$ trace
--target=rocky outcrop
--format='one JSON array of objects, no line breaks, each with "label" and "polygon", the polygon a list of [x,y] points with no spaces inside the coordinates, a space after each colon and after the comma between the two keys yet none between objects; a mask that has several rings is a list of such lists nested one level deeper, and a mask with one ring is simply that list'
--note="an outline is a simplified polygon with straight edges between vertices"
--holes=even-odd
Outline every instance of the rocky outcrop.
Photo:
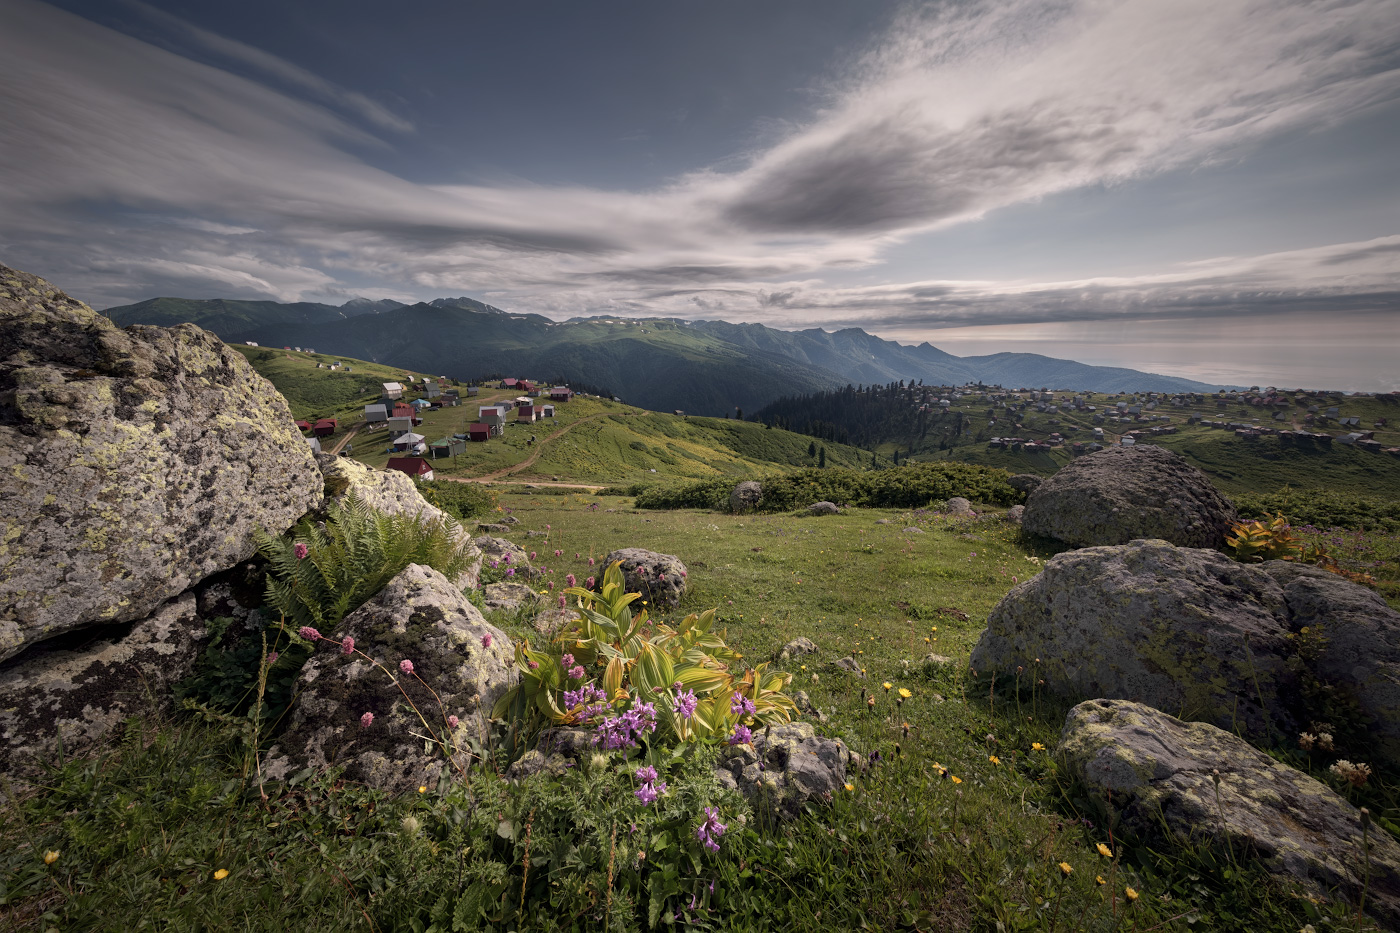
[{"label": "rocky outcrop", "polygon": [[[452,517],[427,501],[422,495],[415,481],[402,472],[372,469],[354,460],[326,454],[316,456],[316,461],[321,470],[327,496],[339,502],[352,495],[377,511],[390,516],[406,515],[424,522],[445,522],[457,524]],[[472,589],[478,585],[483,558],[465,530],[460,530],[459,540],[474,551],[468,569],[454,581],[461,589]]]},{"label": "rocky outcrop", "polygon": [[501,582],[486,585],[483,592],[484,601],[487,608],[494,611],[514,611],[526,605],[536,605],[544,602],[544,598],[528,584],[509,582]]},{"label": "rocky outcrop", "polygon": [[[489,624],[448,578],[430,568],[411,564],[368,602],[344,619],[334,638],[352,637],[357,654],[345,655],[335,643],[322,640],[301,673],[287,731],[266,755],[265,774],[272,779],[282,779],[305,767],[345,766],[347,777],[393,793],[435,782],[444,768],[466,768],[470,739],[486,740],[490,711],[496,700],[518,680],[511,639]],[[435,736],[440,746],[425,752],[424,734]],[[411,673],[400,668],[405,659],[413,664]]]},{"label": "rocky outcrop", "polygon": [[817,653],[818,648],[811,640],[804,637],[798,637],[782,646],[774,655],[774,660],[778,662],[784,662],[800,656]]},{"label": "rocky outcrop", "polygon": [[1124,827],[1142,838],[1195,848],[1211,846],[1223,857],[1264,864],[1268,870],[1325,897],[1337,892],[1355,904],[1366,886],[1366,908],[1392,930],[1400,923],[1400,844],[1378,826],[1372,826],[1364,849],[1360,812],[1338,794],[1312,778],[1265,755],[1232,734],[1205,723],[1187,723],[1135,702],[1096,699],[1074,706],[1067,718],[1057,753],[1100,801],[1109,798]]},{"label": "rocky outcrop", "polygon": [[243,358],[213,335],[192,325],[120,328],[37,277],[0,267],[0,473],[6,480],[0,500],[0,660],[44,639],[97,623],[117,623],[141,619],[200,580],[253,555],[255,528],[280,533],[321,502],[322,480],[284,400]]},{"label": "rocky outcrop", "polygon": [[972,509],[970,501],[963,497],[953,497],[948,499],[945,508],[948,513],[954,517],[963,518],[967,518],[974,517],[976,513]]},{"label": "rocky outcrop", "polygon": [[755,731],[752,743],[729,746],[723,751],[715,773],[721,784],[742,792],[761,816],[769,815],[792,820],[810,805],[827,804],[844,785],[849,752],[841,740],[817,737],[810,723],[794,722]]},{"label": "rocky outcrop", "polygon": [[65,756],[91,748],[128,717],[165,710],[172,686],[190,674],[207,638],[206,628],[196,614],[196,596],[186,593],[131,626],[105,626],[96,637],[74,632],[64,647],[41,645],[0,667],[0,774],[17,776],[36,772],[62,748]]},{"label": "rocky outcrop", "polygon": [[1007,479],[1008,484],[1018,491],[1028,495],[1040,486],[1045,481],[1039,475],[1022,473],[1013,475]]},{"label": "rocky outcrop", "polygon": [[[1145,541],[1066,552],[1049,559],[1040,575],[1014,588],[989,614],[987,627],[972,654],[971,667],[984,674],[1010,674],[1019,667],[1045,681],[1048,689],[1071,698],[1102,697],[1139,701],[1183,718],[1201,720],[1260,739],[1289,739],[1322,715],[1304,708],[1303,678],[1315,678],[1357,710],[1370,757],[1400,764],[1400,617],[1375,592],[1315,568],[1279,562],[1245,566],[1209,549],[1176,548],[1162,541]],[[1307,626],[1308,638],[1296,637]]]},{"label": "rocky outcrop", "polygon": [[813,515],[830,515],[839,514],[841,510],[836,504],[828,501],[821,501],[811,504],[806,508],[806,512]]},{"label": "rocky outcrop", "polygon": [[551,639],[563,628],[575,619],[579,613],[571,609],[551,608],[538,613],[531,621],[531,626],[546,639]]},{"label": "rocky outcrop", "polygon": [[1185,547],[1222,548],[1231,524],[1239,519],[1233,506],[1217,491],[1206,476],[1177,453],[1150,444],[1105,449],[1074,460],[1035,489],[1027,499],[1022,526],[1029,532],[1054,538],[1076,547],[1122,544],[1135,539],[1157,538]]},{"label": "rocky outcrop", "polygon": [[675,556],[637,548],[626,548],[612,551],[603,562],[607,567],[620,560],[626,592],[639,592],[652,607],[678,607],[686,591],[688,572],[684,564]]},{"label": "rocky outcrop", "polygon": [[730,494],[728,500],[730,511],[734,513],[739,513],[756,509],[762,497],[762,488],[760,483],[756,481],[743,481],[736,485]]},{"label": "rocky outcrop", "polygon": [[1019,525],[1023,525],[1024,505],[1016,505],[1009,508],[1004,515],[1004,520],[1012,524]]},{"label": "rocky outcrop", "polygon": [[487,535],[482,535],[473,539],[473,543],[483,553],[483,566],[505,570],[516,569],[516,576],[531,577],[532,573],[527,552],[521,547],[506,539]]}]

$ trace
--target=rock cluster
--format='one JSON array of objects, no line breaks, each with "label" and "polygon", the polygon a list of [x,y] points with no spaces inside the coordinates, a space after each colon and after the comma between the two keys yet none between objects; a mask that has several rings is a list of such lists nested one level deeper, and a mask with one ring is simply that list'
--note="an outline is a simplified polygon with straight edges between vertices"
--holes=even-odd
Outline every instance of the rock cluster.
[{"label": "rock cluster", "polygon": [[1232,504],[1216,490],[1207,477],[1178,454],[1164,448],[1150,445],[1110,448],[1075,459],[1032,491],[1027,500],[1022,525],[1027,531],[1057,539],[1075,547],[1120,544],[1139,538],[1157,538],[1185,547],[1222,548],[1231,525],[1238,517]]},{"label": "rock cluster", "polygon": [[828,804],[832,796],[843,788],[850,752],[841,740],[817,737],[810,723],[794,722],[756,731],[752,743],[726,747],[715,771],[722,785],[741,791],[760,814],[789,819],[796,817],[810,804]]},{"label": "rock cluster", "polygon": [[638,548],[624,548],[609,553],[604,562],[607,567],[620,560],[627,592],[639,592],[652,607],[677,608],[686,591],[688,572],[684,564],[675,556]]}]

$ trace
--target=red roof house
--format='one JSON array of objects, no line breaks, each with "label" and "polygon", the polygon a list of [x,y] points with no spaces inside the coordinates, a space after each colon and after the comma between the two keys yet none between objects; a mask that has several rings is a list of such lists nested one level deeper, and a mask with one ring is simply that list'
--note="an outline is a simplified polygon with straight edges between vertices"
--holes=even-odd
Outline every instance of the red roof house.
[{"label": "red roof house", "polygon": [[554,387],[549,390],[549,394],[552,401],[561,402],[566,402],[571,400],[573,394],[572,390],[567,387]]},{"label": "red roof house", "polygon": [[489,425],[481,423],[475,423],[468,425],[467,431],[470,441],[488,441],[490,437],[491,429]]},{"label": "red roof house", "polygon": [[317,420],[313,428],[313,433],[318,437],[323,437],[332,435],[336,432],[337,424],[336,419],[330,418]]},{"label": "red roof house", "polygon": [[397,470],[419,480],[433,480],[433,469],[427,461],[418,457],[394,457],[389,459],[386,465],[386,470]]},{"label": "red roof house", "polygon": [[312,425],[309,421],[303,420],[297,420],[295,423],[299,430],[304,431],[308,431],[312,430]]}]

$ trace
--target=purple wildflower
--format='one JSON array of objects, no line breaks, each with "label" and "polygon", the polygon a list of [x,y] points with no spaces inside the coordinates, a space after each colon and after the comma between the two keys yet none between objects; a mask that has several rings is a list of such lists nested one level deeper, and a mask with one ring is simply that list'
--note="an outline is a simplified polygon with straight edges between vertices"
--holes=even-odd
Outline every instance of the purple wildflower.
[{"label": "purple wildflower", "polygon": [[752,742],[752,733],[749,727],[742,725],[737,725],[733,734],[728,741],[729,745],[747,744]]},{"label": "purple wildflower", "polygon": [[741,715],[752,715],[756,714],[756,706],[753,701],[745,697],[740,693],[736,691],[733,695],[731,701],[731,713],[737,713]]},{"label": "purple wildflower", "polygon": [[595,565],[595,560],[592,556],[588,560],[588,565],[591,567]]},{"label": "purple wildflower", "polygon": [[308,547],[305,543],[297,542],[294,546],[294,554],[297,560],[305,559],[308,555],[309,551]]},{"label": "purple wildflower", "polygon": [[657,576],[657,580],[660,584],[665,582],[665,577],[664,573],[658,572]]},{"label": "purple wildflower", "polygon": [[585,675],[585,669],[580,665],[575,665],[567,671],[567,676],[571,679],[582,679]]},{"label": "purple wildflower", "polygon": [[563,610],[566,606],[566,597],[561,594],[558,598],[558,608]]},{"label": "purple wildflower", "polygon": [[491,560],[491,567],[494,569],[499,567],[499,560]]},{"label": "purple wildflower", "polygon": [[311,641],[319,640],[322,636],[316,629],[310,626],[304,626],[299,629],[299,633],[302,638]]},{"label": "purple wildflower", "polygon": [[482,635],[481,642],[482,647],[488,649],[491,647],[493,639],[492,635],[489,632]]},{"label": "purple wildflower", "polygon": [[687,690],[676,695],[673,700],[673,711],[685,720],[689,720],[694,714],[697,706],[698,700],[693,690]]},{"label": "purple wildflower", "polygon": [[696,832],[697,837],[702,844],[712,852],[717,852],[719,848],[718,838],[723,835],[726,830],[726,825],[719,822],[718,817],[718,809],[714,807],[705,806],[706,819],[697,827]]},{"label": "purple wildflower", "polygon": [[574,587],[577,583],[577,577],[571,573],[566,576],[566,584],[570,587]]},{"label": "purple wildflower", "polygon": [[374,713],[366,711],[360,718],[360,723],[362,728],[366,728],[370,727],[374,719]]},{"label": "purple wildflower", "polygon": [[539,662],[531,659],[527,662],[530,670],[537,670],[539,667]]},{"label": "purple wildflower", "polygon": [[508,552],[502,556],[502,561],[506,563],[510,563],[511,557],[510,553]]},{"label": "purple wildflower", "polygon": [[267,653],[266,663],[269,665],[275,664],[280,655],[275,651]]},{"label": "purple wildflower", "polygon": [[341,652],[345,655],[350,655],[354,650],[356,644],[352,636],[347,636],[342,640],[341,647]]},{"label": "purple wildflower", "polygon": [[552,593],[554,589],[554,581],[549,581],[548,586],[548,590]]},{"label": "purple wildflower", "polygon": [[450,728],[456,729],[458,727],[460,720],[456,715],[451,715],[447,717],[447,722]]},{"label": "purple wildflower", "polygon": [[515,576],[515,568],[511,568],[506,571],[506,577],[511,577]]},{"label": "purple wildflower", "polygon": [[585,585],[587,589],[593,589],[595,584],[595,577],[589,576],[586,581]]},{"label": "purple wildflower", "polygon": [[528,556],[529,560],[533,561],[536,557],[536,551],[531,551]]},{"label": "purple wildflower", "polygon": [[414,666],[412,661],[408,659],[402,659],[399,666],[402,673],[407,674],[411,674],[414,670]]},{"label": "purple wildflower", "polygon": [[679,571],[680,575],[682,578],[686,578],[688,575],[686,570],[683,569]]},{"label": "purple wildflower", "polygon": [[653,802],[661,795],[667,791],[668,787],[667,783],[663,781],[654,784],[650,783],[643,784],[634,793],[643,805],[648,805]]},{"label": "purple wildflower", "polygon": [[581,554],[577,551],[575,554],[575,559],[579,559],[581,558]]},{"label": "purple wildflower", "polygon": [[638,769],[636,773],[637,778],[642,781],[648,783],[655,782],[658,777],[658,773],[654,767],[649,765]]}]

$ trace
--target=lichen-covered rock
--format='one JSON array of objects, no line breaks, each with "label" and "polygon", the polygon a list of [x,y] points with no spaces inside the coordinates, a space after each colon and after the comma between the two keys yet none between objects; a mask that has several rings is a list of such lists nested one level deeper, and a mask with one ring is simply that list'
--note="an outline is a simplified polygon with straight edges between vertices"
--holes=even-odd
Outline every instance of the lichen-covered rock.
[{"label": "lichen-covered rock", "polygon": [[449,515],[426,500],[415,481],[402,472],[394,470],[376,470],[350,459],[322,453],[315,458],[321,470],[327,495],[339,502],[352,494],[373,509],[389,516],[406,515],[427,522],[446,522],[456,524],[459,529],[458,539],[474,552],[467,569],[454,581],[461,589],[474,589],[478,584],[483,558],[474,542],[469,541],[469,533]]},{"label": "lichen-covered rock", "polygon": [[818,647],[809,639],[799,636],[781,647],[774,655],[774,660],[780,662],[786,661],[799,656],[817,653]]},{"label": "lichen-covered rock", "polygon": [[[1260,739],[1293,738],[1321,714],[1306,708],[1300,685],[1300,669],[1321,680],[1354,706],[1364,721],[1353,725],[1365,734],[1367,756],[1389,763],[1400,764],[1400,615],[1370,590],[1319,569],[1277,561],[1256,565],[1240,564],[1210,549],[1176,548],[1162,541],[1135,541],[1125,545],[1081,549],[1051,557],[1040,575],[1012,589],[989,614],[987,627],[972,654],[971,666],[981,674],[1011,674],[1018,666],[1044,680],[1048,689],[1071,698],[1104,697],[1139,701],[1183,718],[1201,720]],[[1308,638],[1292,638],[1306,627]]]},{"label": "lichen-covered rock", "polygon": [[1400,921],[1400,844],[1377,826],[1369,831],[1369,887],[1360,812],[1337,793],[1303,773],[1279,763],[1228,732],[1205,723],[1182,721],[1144,705],[1120,700],[1095,699],[1078,705],[1069,712],[1057,753],[1092,792],[1111,802],[1124,827],[1142,837],[1193,848],[1208,846],[1252,864],[1261,862],[1269,870],[1323,896],[1337,892],[1355,904],[1366,886],[1366,909],[1393,930]]},{"label": "lichen-covered rock", "polygon": [[729,507],[731,512],[737,513],[754,510],[762,499],[762,488],[760,483],[756,481],[743,481],[736,485],[729,495]]},{"label": "lichen-covered rock", "polygon": [[1162,539],[1183,547],[1222,548],[1231,524],[1239,519],[1232,504],[1217,491],[1206,476],[1177,453],[1151,444],[1110,448],[1077,458],[1046,480],[1028,496],[1022,526],[1032,533],[1052,537],[1076,547],[1118,544],[1141,538]]},{"label": "lichen-covered rock", "polygon": [[1013,488],[1023,493],[1028,494],[1032,492],[1044,482],[1043,478],[1037,475],[1024,473],[1012,475],[1006,482]]},{"label": "lichen-covered rock", "polygon": [[502,523],[478,523],[476,530],[490,534],[501,534],[506,533],[510,530],[510,526]]},{"label": "lichen-covered rock", "polygon": [[963,497],[953,497],[947,500],[946,507],[946,511],[954,517],[970,517],[975,515],[969,500]]},{"label": "lichen-covered rock", "polygon": [[539,774],[544,774],[550,777],[559,777],[575,766],[574,762],[559,753],[545,755],[535,748],[527,751],[507,768],[505,775],[506,780],[518,782]]},{"label": "lichen-covered rock", "polygon": [[128,717],[156,711],[167,705],[171,687],[190,674],[207,638],[206,628],[196,614],[196,597],[186,593],[133,625],[115,625],[68,637],[74,644],[59,648],[42,644],[0,667],[0,773],[15,776],[34,773],[62,747],[65,755],[85,751]]},{"label": "lichen-covered rock", "polygon": [[[434,569],[411,564],[373,598],[343,620],[334,638],[353,637],[356,649],[378,662],[378,667],[357,654],[345,655],[331,642],[321,641],[300,675],[287,731],[265,758],[265,772],[271,779],[284,779],[304,767],[345,766],[347,777],[393,793],[435,783],[449,759],[442,747],[426,751],[421,736],[430,733],[450,748],[453,769],[467,766],[470,739],[486,740],[491,706],[518,680],[512,643],[506,635],[488,623],[453,583]],[[403,660],[412,661],[413,673],[400,670]],[[450,715],[459,719],[455,729],[446,722]],[[362,724],[367,712],[373,721]]]},{"label": "lichen-covered rock", "polygon": [[761,815],[771,815],[786,819],[796,818],[809,805],[827,804],[844,785],[849,751],[841,740],[818,737],[810,723],[794,722],[756,731],[752,743],[728,746],[723,751],[715,772],[722,785],[740,790]]},{"label": "lichen-covered rock", "polygon": [[688,572],[684,564],[675,556],[637,548],[625,548],[610,552],[604,562],[607,567],[620,560],[627,592],[639,592],[652,607],[665,606],[672,608],[678,607],[686,591]]},{"label": "lichen-covered rock", "polygon": [[1004,520],[1012,524],[1019,525],[1023,525],[1024,505],[1016,505],[1009,508],[1004,515]]},{"label": "lichen-covered rock", "polygon": [[510,582],[500,582],[486,585],[483,592],[486,608],[496,611],[514,611],[525,605],[543,604],[544,598],[528,584]]},{"label": "lichen-covered rock", "polygon": [[808,506],[806,510],[809,514],[816,515],[830,515],[839,514],[841,510],[836,504],[828,501],[819,501]]},{"label": "lichen-covered rock", "polygon": [[31,644],[87,625],[139,620],[202,579],[254,554],[254,528],[280,533],[321,501],[321,479],[283,397],[237,353],[197,326],[120,328],[39,278],[0,266],[0,515],[0,660]]},{"label": "lichen-covered rock", "polygon": [[473,539],[474,544],[482,551],[484,565],[497,569],[515,569],[518,576],[530,577],[532,573],[527,551],[507,539],[482,534]]},{"label": "lichen-covered rock", "polygon": [[531,626],[546,639],[552,639],[557,632],[577,617],[577,613],[573,610],[565,608],[551,608],[538,613],[531,621]]}]

